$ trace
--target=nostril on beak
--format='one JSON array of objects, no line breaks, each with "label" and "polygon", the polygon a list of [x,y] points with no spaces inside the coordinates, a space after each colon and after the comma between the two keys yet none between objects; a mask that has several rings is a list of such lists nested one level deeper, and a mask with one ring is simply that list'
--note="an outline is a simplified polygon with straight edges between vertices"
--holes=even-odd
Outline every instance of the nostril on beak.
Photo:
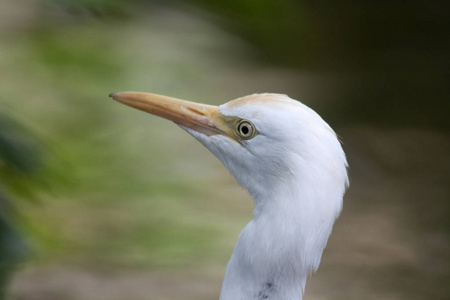
[{"label": "nostril on beak", "polygon": [[206,115],[202,112],[193,108],[189,108],[191,107],[187,108],[188,110],[194,113],[198,114],[202,116],[204,116]]}]

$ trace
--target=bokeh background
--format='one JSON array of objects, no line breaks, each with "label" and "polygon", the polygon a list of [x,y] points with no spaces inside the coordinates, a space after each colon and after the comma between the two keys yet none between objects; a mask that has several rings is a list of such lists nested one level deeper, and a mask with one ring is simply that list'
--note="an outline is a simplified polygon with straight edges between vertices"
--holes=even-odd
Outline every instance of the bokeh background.
[{"label": "bokeh background", "polygon": [[344,209],[326,248],[319,271],[307,283],[305,299],[450,299],[450,194],[449,1],[395,1],[193,0],[149,1],[139,0],[0,0],[0,299],[35,300],[64,300],[217,299],[226,265],[239,232],[252,217],[252,200],[207,150],[172,123],[120,105],[107,97],[110,92],[134,90],[157,93],[213,105],[256,92],[283,92],[315,109],[341,136],[350,166],[351,187],[346,195]]}]

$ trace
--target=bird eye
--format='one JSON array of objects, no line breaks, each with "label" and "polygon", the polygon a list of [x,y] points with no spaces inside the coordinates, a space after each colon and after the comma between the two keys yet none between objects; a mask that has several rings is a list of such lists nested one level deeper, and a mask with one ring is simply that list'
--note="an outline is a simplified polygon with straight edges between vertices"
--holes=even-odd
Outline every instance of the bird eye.
[{"label": "bird eye", "polygon": [[250,139],[256,136],[257,132],[256,129],[253,124],[248,121],[244,120],[241,120],[241,121],[237,123],[237,132],[240,137],[244,139]]}]

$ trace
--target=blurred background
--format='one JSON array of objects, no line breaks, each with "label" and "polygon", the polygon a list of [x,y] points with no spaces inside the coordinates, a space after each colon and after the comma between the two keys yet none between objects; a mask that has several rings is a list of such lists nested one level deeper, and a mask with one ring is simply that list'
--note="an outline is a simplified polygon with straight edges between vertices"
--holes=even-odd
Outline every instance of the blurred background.
[{"label": "blurred background", "polygon": [[133,90],[151,92],[214,105],[255,92],[285,93],[315,109],[339,134],[348,157],[351,186],[345,197],[343,212],[335,226],[317,274],[308,281],[304,299],[450,299],[450,188],[449,9],[448,1],[372,1],[216,0],[159,0],[0,0],[0,298],[21,300],[218,299],[225,268],[239,233],[252,216],[252,200],[207,150],[172,123],[120,105],[107,97],[110,92]]}]

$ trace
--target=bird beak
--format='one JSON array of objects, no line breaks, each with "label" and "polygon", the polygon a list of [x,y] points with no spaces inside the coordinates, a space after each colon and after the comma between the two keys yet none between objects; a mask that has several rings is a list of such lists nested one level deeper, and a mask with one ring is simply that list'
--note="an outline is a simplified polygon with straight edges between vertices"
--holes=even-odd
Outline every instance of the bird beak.
[{"label": "bird beak", "polygon": [[204,134],[208,136],[220,134],[234,138],[226,119],[220,112],[218,107],[214,106],[196,103],[155,94],[138,92],[117,92],[109,95],[115,100],[119,102],[154,115],[162,117],[172,121],[179,125],[187,127]]}]

